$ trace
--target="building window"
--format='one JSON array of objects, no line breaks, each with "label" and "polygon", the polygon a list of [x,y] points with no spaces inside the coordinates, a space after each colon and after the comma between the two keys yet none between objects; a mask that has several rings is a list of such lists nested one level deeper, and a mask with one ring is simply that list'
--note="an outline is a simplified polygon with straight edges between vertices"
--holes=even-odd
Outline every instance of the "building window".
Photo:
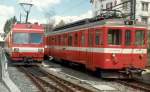
[{"label": "building window", "polygon": [[126,10],[128,9],[128,3],[124,3],[123,5],[123,9]]},{"label": "building window", "polygon": [[106,9],[112,9],[113,5],[113,3],[111,2],[106,4]]},{"label": "building window", "polygon": [[142,11],[148,11],[148,9],[149,3],[147,2],[142,2]]},{"label": "building window", "polygon": [[148,24],[148,18],[147,17],[143,17],[141,18],[142,22],[145,22],[143,23]]},{"label": "building window", "polygon": [[114,5],[117,5],[117,0],[115,0],[114,3]]}]

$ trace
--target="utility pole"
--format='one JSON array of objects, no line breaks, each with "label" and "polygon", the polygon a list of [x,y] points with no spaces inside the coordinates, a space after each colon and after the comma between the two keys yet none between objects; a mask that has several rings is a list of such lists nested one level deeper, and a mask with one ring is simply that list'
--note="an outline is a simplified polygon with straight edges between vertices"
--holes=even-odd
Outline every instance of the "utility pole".
[{"label": "utility pole", "polygon": [[28,23],[28,19],[31,8],[33,5],[34,4],[26,3],[20,3],[20,5],[23,9],[26,14],[25,24],[26,23]]},{"label": "utility pole", "polygon": [[130,15],[131,13],[130,19],[135,21],[136,19],[136,0],[131,0],[131,11]]}]

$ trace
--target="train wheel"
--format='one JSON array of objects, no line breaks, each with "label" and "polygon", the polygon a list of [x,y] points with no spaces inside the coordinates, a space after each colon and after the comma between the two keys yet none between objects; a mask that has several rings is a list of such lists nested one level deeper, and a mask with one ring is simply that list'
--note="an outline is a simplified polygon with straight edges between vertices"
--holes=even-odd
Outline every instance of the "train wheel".
[{"label": "train wheel", "polygon": [[44,60],[48,60],[48,56],[46,55],[44,55]]}]

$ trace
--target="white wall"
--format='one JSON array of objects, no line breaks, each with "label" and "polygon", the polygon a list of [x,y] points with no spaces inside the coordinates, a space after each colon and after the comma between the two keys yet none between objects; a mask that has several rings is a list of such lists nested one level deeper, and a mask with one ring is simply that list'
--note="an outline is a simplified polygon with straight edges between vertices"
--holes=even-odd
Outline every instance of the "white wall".
[{"label": "white wall", "polygon": [[[148,18],[148,24],[150,24],[150,0],[136,0],[137,3],[136,8],[136,19],[138,19],[138,21],[139,21],[143,20],[141,19],[143,16]],[[114,6],[115,0],[93,0],[92,6],[93,8],[93,16],[95,16],[101,13],[101,7],[103,4],[103,9],[106,9],[106,3],[113,2],[113,6]],[[142,11],[142,2],[149,2],[148,8],[148,12],[146,11]],[[118,5],[120,3],[121,3],[127,0],[116,0]],[[123,11],[123,10],[121,7],[120,11],[121,10],[124,12],[128,12],[130,11]],[[130,6],[131,5],[127,6],[130,7]],[[96,12],[97,11],[99,12]]]}]

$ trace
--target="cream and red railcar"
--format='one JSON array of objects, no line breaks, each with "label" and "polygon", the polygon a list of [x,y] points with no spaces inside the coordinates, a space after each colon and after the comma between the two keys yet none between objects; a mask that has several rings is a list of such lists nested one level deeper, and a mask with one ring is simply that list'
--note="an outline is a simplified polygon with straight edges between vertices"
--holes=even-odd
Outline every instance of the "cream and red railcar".
[{"label": "cream and red railcar", "polygon": [[5,39],[6,43],[6,50],[9,55],[12,62],[16,64],[18,64],[31,63],[29,64],[36,62],[41,62],[43,60],[44,52],[44,30],[43,26],[36,23],[34,24],[14,24],[11,30],[8,34]]},{"label": "cream and red railcar", "polygon": [[[132,21],[125,21],[122,19],[105,19],[107,20],[103,20],[92,22],[85,20],[85,22],[82,21],[80,22],[70,24],[54,29],[53,32],[49,32],[46,36],[45,56],[46,55],[51,56],[57,59],[67,60],[65,61],[67,62],[76,63],[80,64],[85,65],[87,69],[94,71],[101,71],[98,73],[101,73],[103,77],[109,78],[110,77],[116,77],[117,73],[117,77],[121,77],[120,74],[127,74],[127,75],[135,73],[140,74],[145,67],[147,59],[147,29],[145,25],[141,23],[132,24]],[[111,76],[114,74],[116,76]]]}]

